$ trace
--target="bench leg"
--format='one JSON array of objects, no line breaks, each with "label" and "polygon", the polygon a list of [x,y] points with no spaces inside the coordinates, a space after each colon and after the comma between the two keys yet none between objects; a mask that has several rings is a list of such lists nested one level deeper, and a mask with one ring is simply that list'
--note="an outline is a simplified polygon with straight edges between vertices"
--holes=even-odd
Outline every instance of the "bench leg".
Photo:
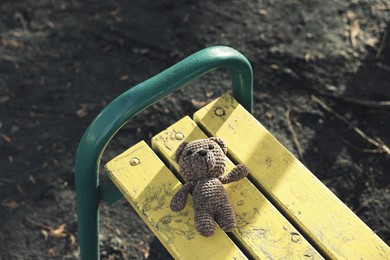
[{"label": "bench leg", "polygon": [[99,219],[99,204],[97,196],[89,196],[85,194],[82,199],[78,199],[78,210],[79,240],[81,259],[99,259],[100,255],[99,248],[99,225],[98,227]]}]

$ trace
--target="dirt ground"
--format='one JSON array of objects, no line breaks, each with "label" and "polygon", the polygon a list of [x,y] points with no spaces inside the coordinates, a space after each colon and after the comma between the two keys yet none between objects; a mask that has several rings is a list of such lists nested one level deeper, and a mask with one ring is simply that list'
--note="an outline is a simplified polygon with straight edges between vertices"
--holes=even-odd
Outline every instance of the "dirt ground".
[{"label": "dirt ground", "polygon": [[[390,0],[329,0],[221,1],[167,0],[159,1],[33,0],[2,0],[0,4],[0,244],[0,259],[78,259],[78,247],[74,184],[74,159],[77,145],[87,126],[104,106],[122,92],[147,79],[192,53],[208,46],[225,45],[235,48],[250,60],[254,71],[255,116],[325,184],[386,242],[390,244],[390,191],[389,164],[390,124]],[[230,89],[230,78],[226,72],[213,72],[137,116],[118,133],[103,155],[102,165],[139,140],[147,140],[183,116],[195,111],[203,104]],[[122,200],[110,207],[101,205],[101,253],[103,259],[167,259],[167,253],[131,208]]]}]

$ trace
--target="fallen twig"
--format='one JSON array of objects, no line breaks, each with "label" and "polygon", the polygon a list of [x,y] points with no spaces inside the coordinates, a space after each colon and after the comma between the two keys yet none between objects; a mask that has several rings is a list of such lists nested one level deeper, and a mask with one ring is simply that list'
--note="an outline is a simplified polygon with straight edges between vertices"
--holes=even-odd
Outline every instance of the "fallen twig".
[{"label": "fallen twig", "polygon": [[390,72],[390,66],[388,66],[380,62],[377,63],[378,68],[385,70]]},{"label": "fallen twig", "polygon": [[49,230],[52,228],[42,223],[40,223],[37,221],[31,218],[26,215],[24,215],[24,219],[28,222],[34,226],[36,226],[42,229]]},{"label": "fallen twig", "polygon": [[341,138],[342,141],[354,149],[361,152],[366,153],[383,153],[383,149],[373,149],[361,148],[356,146],[350,142],[343,138]]},{"label": "fallen twig", "polygon": [[384,5],[378,5],[376,6],[378,11],[389,11],[390,10],[390,6]]},{"label": "fallen twig", "polygon": [[305,164],[303,155],[303,151],[299,142],[298,137],[293,127],[291,119],[290,114],[292,110],[289,106],[285,114],[288,127],[293,137],[293,140],[297,150],[299,156],[301,161]]},{"label": "fallen twig", "polygon": [[371,203],[373,199],[369,199],[365,201],[360,205],[360,206],[355,209],[353,209],[353,212],[356,214],[358,214],[359,211],[363,209],[363,208],[367,206]]},{"label": "fallen twig", "polygon": [[360,28],[359,23],[357,20],[353,20],[351,23],[350,28],[350,33],[349,31],[350,37],[350,38],[353,49],[356,49],[357,45],[357,44],[356,40],[360,32]]},{"label": "fallen twig", "polygon": [[321,92],[320,95],[336,99],[344,101],[348,103],[365,106],[368,107],[378,108],[385,109],[390,109],[390,101],[378,101],[366,100],[357,98],[349,97],[338,96],[334,94],[324,93]]},{"label": "fallen twig", "polygon": [[390,156],[390,150],[388,146],[380,141],[375,140],[372,138],[366,135],[362,130],[355,126],[344,117],[340,114],[335,111],[330,107],[322,100],[312,94],[311,99],[317,103],[324,109],[335,116],[346,124],[365,140],[373,145],[378,148],[381,152],[381,153],[385,153]]},{"label": "fallen twig", "polygon": [[376,59],[379,59],[384,49],[386,40],[387,38],[387,31],[385,30],[382,37],[380,46],[379,47],[375,56]]}]

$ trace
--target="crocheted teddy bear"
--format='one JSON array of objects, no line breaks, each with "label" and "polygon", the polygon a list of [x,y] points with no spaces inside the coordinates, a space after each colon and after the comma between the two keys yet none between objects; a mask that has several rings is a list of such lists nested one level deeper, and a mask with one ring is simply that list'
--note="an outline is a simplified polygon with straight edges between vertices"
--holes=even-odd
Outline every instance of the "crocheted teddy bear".
[{"label": "crocheted teddy bear", "polygon": [[189,193],[193,195],[194,218],[196,229],[202,236],[211,236],[214,232],[214,219],[224,231],[232,231],[236,224],[235,215],[223,186],[225,184],[239,180],[247,176],[249,172],[246,166],[242,165],[235,166],[229,173],[223,176],[226,168],[226,162],[225,155],[228,151],[223,139],[212,137],[207,139],[201,139],[193,141],[189,143],[183,142],[179,147],[176,153],[176,159],[179,164],[181,173],[186,182],[173,197],[170,206],[173,211],[180,211],[184,208]]}]

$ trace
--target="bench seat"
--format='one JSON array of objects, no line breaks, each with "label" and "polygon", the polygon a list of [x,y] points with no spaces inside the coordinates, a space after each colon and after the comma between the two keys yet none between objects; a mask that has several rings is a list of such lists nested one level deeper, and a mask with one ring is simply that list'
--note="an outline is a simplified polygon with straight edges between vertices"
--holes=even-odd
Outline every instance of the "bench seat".
[{"label": "bench seat", "polygon": [[[179,259],[339,259],[390,259],[390,248],[282,145],[249,113],[227,93],[194,113],[194,122],[190,117],[185,117],[152,138],[152,149],[143,141],[128,149],[105,165],[105,171],[125,197],[174,258]],[[237,226],[232,233],[225,233],[218,227],[213,237],[203,237],[195,231],[191,195],[183,211],[173,212],[169,207],[170,201],[181,185],[182,179],[174,158],[176,150],[183,141],[187,141],[214,136],[222,138],[228,146],[227,172],[237,163],[245,164],[251,170],[248,178],[224,186],[237,217]]]}]

